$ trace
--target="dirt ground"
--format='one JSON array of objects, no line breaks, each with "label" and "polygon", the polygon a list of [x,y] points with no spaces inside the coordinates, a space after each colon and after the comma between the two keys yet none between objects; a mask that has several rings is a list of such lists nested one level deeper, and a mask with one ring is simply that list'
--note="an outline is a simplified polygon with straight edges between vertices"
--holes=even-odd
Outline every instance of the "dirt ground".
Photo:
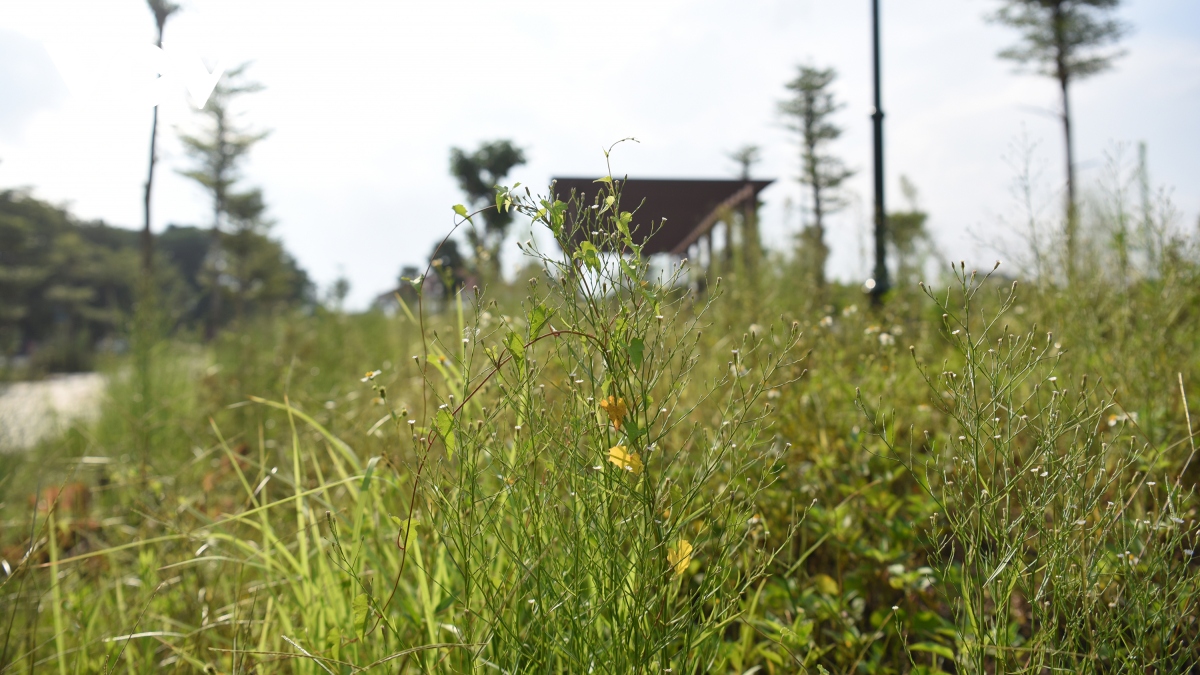
[{"label": "dirt ground", "polygon": [[41,440],[61,433],[73,423],[92,419],[97,415],[106,387],[105,376],[95,373],[79,373],[57,376],[34,382],[20,382],[0,386],[0,452],[8,452],[30,448]]}]

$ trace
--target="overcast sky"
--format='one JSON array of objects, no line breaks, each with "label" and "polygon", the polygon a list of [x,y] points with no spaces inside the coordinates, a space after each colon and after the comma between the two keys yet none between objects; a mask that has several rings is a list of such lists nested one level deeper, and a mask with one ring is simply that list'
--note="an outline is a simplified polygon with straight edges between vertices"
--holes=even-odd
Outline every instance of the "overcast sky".
[{"label": "overcast sky", "polygon": [[[736,172],[725,153],[749,142],[764,148],[757,176],[780,179],[765,193],[764,228],[770,246],[787,246],[799,226],[796,148],[775,110],[798,63],[835,67],[845,135],[834,148],[859,174],[849,185],[851,205],[831,222],[832,273],[844,279],[862,278],[870,200],[870,0],[618,0],[602,3],[548,1],[182,0],[185,9],[167,24],[167,46],[227,64],[254,61],[249,73],[267,88],[245,100],[242,122],[273,131],[245,165],[245,184],[262,186],[279,236],[323,287],[343,272],[352,282],[351,302],[358,307],[393,285],[401,265],[419,263],[451,224],[451,206],[464,200],[447,172],[449,148],[505,137],[526,148],[530,161],[510,178],[540,187],[554,175],[601,175],[605,166],[601,149],[622,137],[637,137],[614,155],[614,173],[639,177],[726,177]],[[993,259],[986,246],[1018,212],[1009,190],[1014,171],[1005,158],[1022,135],[1036,145],[1044,200],[1052,209],[1062,178],[1056,90],[1051,81],[1019,73],[994,55],[1014,40],[1012,31],[983,21],[995,0],[882,0],[889,206],[903,207],[897,181],[902,173],[915,183],[942,249],[952,258]],[[137,89],[152,77],[137,59],[153,38],[154,22],[143,0],[0,0],[0,187],[29,186],[40,197],[68,204],[77,216],[138,228],[152,110]],[[1200,203],[1200,3],[1194,0],[1129,0],[1120,14],[1133,28],[1115,70],[1078,84],[1073,93],[1081,181],[1095,182],[1115,144],[1147,142],[1153,182],[1173,189],[1182,227],[1195,228]],[[173,171],[189,164],[174,134],[196,120],[180,90],[160,107],[160,165],[154,197],[154,225],[208,223],[204,193]]]}]

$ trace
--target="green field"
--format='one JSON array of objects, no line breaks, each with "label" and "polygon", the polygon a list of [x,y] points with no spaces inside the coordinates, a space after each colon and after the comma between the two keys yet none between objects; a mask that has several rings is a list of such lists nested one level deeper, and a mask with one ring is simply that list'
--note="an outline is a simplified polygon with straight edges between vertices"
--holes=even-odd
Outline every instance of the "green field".
[{"label": "green field", "polygon": [[1195,443],[1189,414],[1200,394],[1200,265],[1193,239],[1176,238],[1120,251],[1091,223],[1088,262],[1072,270],[945,267],[924,286],[904,278],[878,308],[857,288],[812,284],[798,263],[774,254],[751,268],[738,261],[703,272],[691,264],[671,268],[680,278],[652,275],[618,209],[570,210],[514,196],[513,209],[555,238],[569,256],[533,251],[520,278],[440,302],[407,303],[397,314],[287,311],[240,321],[211,340],[142,340],[129,357],[107,357],[111,388],[99,420],[24,454],[0,456],[1,670],[6,673],[306,672],[777,673],[1186,673],[1200,661]]}]

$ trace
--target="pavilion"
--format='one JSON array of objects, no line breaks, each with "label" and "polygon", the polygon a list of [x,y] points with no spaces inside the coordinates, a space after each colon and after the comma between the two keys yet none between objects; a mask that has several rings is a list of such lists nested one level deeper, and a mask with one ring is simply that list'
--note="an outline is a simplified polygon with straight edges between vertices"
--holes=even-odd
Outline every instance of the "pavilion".
[{"label": "pavilion", "polygon": [[[724,249],[727,257],[732,255],[731,236],[733,214],[740,214],[743,241],[751,237],[757,246],[756,214],[759,193],[774,181],[770,180],[641,179],[631,178],[618,181],[621,197],[620,209],[635,212],[632,230],[636,241],[644,246],[644,254],[666,254],[700,261],[706,253],[710,263],[715,258],[712,235],[718,223],[725,223]],[[554,178],[553,187],[556,198],[566,201],[572,194],[584,204],[591,204],[604,185],[593,178],[566,178]],[[662,224],[650,239],[651,226],[656,227]]]}]

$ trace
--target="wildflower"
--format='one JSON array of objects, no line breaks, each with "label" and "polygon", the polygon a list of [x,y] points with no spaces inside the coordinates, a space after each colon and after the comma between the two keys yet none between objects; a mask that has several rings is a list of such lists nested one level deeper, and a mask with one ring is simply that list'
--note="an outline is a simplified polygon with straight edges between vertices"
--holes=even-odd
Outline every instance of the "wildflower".
[{"label": "wildflower", "polygon": [[683,539],[675,546],[669,547],[667,556],[668,562],[674,570],[676,574],[681,576],[686,573],[691,561],[693,549],[692,545],[688,540]]},{"label": "wildflower", "polygon": [[608,461],[619,468],[630,472],[636,475],[640,474],[643,469],[643,464],[640,457],[637,453],[630,453],[625,446],[613,446],[608,453]]},{"label": "wildflower", "polygon": [[825,328],[831,327],[833,323],[833,318],[827,315],[820,320],[819,325]]},{"label": "wildflower", "polygon": [[606,399],[601,401],[599,405],[607,414],[614,427],[619,430],[624,419],[629,411],[623,398],[618,398],[614,396],[610,396]]},{"label": "wildflower", "polygon": [[895,338],[890,334],[886,332],[882,332],[878,337],[879,341],[882,346],[891,346],[895,344]]},{"label": "wildflower", "polygon": [[371,381],[381,374],[382,370],[367,371],[362,379],[361,377],[361,381],[365,383],[366,382]]}]

